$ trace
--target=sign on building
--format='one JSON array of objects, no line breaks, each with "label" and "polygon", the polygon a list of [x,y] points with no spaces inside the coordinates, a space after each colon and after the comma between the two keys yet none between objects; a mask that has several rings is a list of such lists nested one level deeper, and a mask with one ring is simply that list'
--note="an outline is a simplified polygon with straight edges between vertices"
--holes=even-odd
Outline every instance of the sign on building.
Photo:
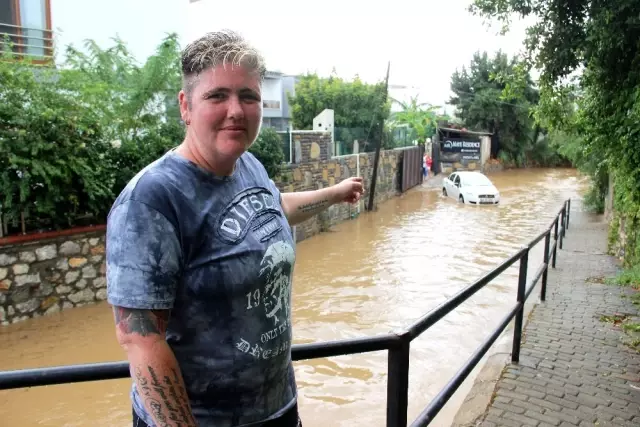
[{"label": "sign on building", "polygon": [[441,143],[440,161],[450,163],[474,161],[481,161],[481,143],[479,138],[468,137],[463,139],[449,138],[444,139]]}]

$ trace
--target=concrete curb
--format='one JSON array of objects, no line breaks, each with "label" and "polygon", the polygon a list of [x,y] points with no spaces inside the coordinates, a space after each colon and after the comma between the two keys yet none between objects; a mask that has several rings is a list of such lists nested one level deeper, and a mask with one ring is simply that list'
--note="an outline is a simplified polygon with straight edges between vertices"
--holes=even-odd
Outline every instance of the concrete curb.
[{"label": "concrete curb", "polygon": [[[512,346],[514,322],[512,321],[484,357],[475,369],[480,369],[471,388],[465,397],[463,402],[458,409],[450,427],[471,427],[477,425],[486,411],[492,399],[496,385],[501,376],[504,369],[510,362]],[[530,297],[529,301],[525,303],[524,312],[523,331],[529,322],[529,317],[532,311],[539,303],[539,299]],[[540,281],[536,286],[536,291],[540,285]]]}]

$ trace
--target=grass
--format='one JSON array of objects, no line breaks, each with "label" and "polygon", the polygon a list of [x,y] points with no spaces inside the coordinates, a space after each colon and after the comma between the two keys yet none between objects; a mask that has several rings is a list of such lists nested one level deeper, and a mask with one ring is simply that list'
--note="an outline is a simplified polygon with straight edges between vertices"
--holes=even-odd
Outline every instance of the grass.
[{"label": "grass", "polygon": [[627,287],[634,291],[629,298],[634,305],[640,306],[640,264],[624,270],[614,277],[606,278],[604,282],[605,284]]},{"label": "grass", "polygon": [[[604,283],[614,286],[619,286],[629,288],[632,292],[629,298],[634,305],[640,307],[640,265],[636,265],[622,271],[614,277],[604,279]],[[617,315],[604,315],[600,317],[600,321],[614,324],[621,327],[624,332],[630,337],[630,340],[625,340],[625,344],[640,353],[640,323],[630,320],[631,316]]]},{"label": "grass", "polygon": [[615,285],[627,287],[631,287],[636,290],[640,290],[640,264],[633,267],[624,270],[615,276],[610,278],[606,278],[604,282],[611,285]]},{"label": "grass", "polygon": [[[601,322],[610,323],[616,326],[618,326],[624,323],[629,317],[630,316],[624,315],[615,314],[613,315],[604,315],[600,316],[600,320]],[[624,324],[623,327],[624,329]]]}]

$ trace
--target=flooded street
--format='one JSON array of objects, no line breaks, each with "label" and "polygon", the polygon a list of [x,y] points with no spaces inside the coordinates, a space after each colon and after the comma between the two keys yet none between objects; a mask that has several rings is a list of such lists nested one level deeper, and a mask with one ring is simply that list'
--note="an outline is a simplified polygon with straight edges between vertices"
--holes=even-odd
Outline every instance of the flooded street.
[{"label": "flooded street", "polygon": [[[441,195],[441,187],[419,187],[402,196],[381,204],[378,211],[338,225],[331,231],[298,243],[294,287],[293,318],[295,343],[301,343],[358,337],[385,333],[408,325],[511,255],[545,228],[566,198],[579,196],[587,187],[587,182],[570,169],[511,170],[489,175],[501,194],[500,206],[465,206]],[[516,301],[517,263],[412,343],[410,367],[409,424],[417,416],[487,336]],[[337,426],[385,426],[387,352],[295,362],[300,397],[299,405],[304,427]],[[116,343],[110,309],[106,302],[0,328],[0,370],[8,370],[59,365],[123,360],[125,355]],[[0,417],[3,427],[131,426],[131,409],[128,395],[130,379],[0,391]],[[467,381],[431,425],[448,426],[471,383]],[[531,278],[542,261],[541,244],[530,254],[529,273]]]}]

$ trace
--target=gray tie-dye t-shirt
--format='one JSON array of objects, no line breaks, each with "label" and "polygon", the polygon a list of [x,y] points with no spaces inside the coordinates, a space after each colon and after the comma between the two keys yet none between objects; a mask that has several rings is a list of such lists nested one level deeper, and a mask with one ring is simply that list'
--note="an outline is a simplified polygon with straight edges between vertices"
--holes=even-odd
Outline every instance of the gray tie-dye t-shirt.
[{"label": "gray tie-dye t-shirt", "polygon": [[[135,176],[115,201],[108,218],[107,231],[107,274],[108,300],[111,305],[142,309],[172,309],[166,339],[175,354],[185,381],[193,412],[200,427],[219,427],[253,425],[279,416],[295,404],[297,395],[290,350],[292,340],[291,317],[291,285],[295,255],[292,234],[281,207],[280,193],[258,160],[249,153],[242,154],[231,177],[216,177],[171,151]],[[134,409],[143,421],[154,427],[134,384],[131,392]]]}]

